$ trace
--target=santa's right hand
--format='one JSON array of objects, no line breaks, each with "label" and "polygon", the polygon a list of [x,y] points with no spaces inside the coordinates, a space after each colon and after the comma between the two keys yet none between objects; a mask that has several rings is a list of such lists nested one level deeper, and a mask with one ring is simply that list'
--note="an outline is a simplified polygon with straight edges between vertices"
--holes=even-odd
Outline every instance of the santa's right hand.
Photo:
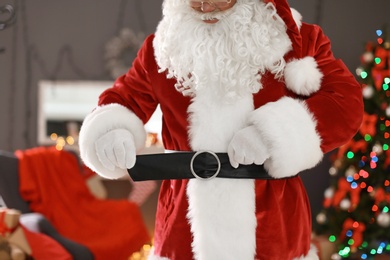
[{"label": "santa's right hand", "polygon": [[136,149],[133,136],[131,132],[125,129],[115,129],[108,132],[96,140],[95,145],[96,153],[99,160],[104,167],[113,172],[116,168],[124,169],[128,169],[132,168],[135,164],[136,158]]}]

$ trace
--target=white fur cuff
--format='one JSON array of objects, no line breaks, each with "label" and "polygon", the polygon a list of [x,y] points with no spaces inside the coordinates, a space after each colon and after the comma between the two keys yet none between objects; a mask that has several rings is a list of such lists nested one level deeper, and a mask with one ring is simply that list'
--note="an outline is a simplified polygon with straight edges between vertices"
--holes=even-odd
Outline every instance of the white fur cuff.
[{"label": "white fur cuff", "polygon": [[260,133],[270,153],[270,158],[265,161],[264,165],[270,175],[276,178],[281,178],[295,175],[304,170],[314,167],[322,159],[323,153],[320,147],[321,139],[319,135],[316,131],[316,122],[304,102],[287,97],[285,97],[277,101],[269,103],[255,110],[249,118],[250,123],[256,126]]},{"label": "white fur cuff", "polygon": [[100,163],[95,150],[95,143],[101,136],[110,131],[116,129],[127,129],[132,133],[137,151],[141,150],[144,146],[146,138],[146,133],[144,129],[142,121],[131,111],[122,105],[116,104],[111,104],[99,107],[98,107],[90,114],[85,118],[80,131],[79,138],[80,154],[81,158],[86,165],[87,166],[100,175],[107,178],[118,178],[126,174],[127,172],[118,168],[114,172],[107,169]]},{"label": "white fur cuff", "polygon": [[317,63],[313,57],[306,57],[301,59],[295,59],[287,63],[284,73],[285,82],[288,89],[292,91],[297,94],[307,96],[319,90],[320,88],[323,75],[319,69]]}]

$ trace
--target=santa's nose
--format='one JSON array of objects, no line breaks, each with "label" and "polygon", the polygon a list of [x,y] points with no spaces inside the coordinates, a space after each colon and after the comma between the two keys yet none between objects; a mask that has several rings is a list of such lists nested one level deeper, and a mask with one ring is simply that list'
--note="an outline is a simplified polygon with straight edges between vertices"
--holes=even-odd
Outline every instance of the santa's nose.
[{"label": "santa's nose", "polygon": [[215,10],[217,8],[212,4],[211,4],[208,2],[202,2],[201,11],[205,13],[211,12]]}]

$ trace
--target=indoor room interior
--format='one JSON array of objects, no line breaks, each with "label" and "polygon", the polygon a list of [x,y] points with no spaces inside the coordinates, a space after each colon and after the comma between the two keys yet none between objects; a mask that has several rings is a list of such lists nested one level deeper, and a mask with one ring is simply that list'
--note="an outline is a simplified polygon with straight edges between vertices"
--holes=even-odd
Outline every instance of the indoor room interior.
[{"label": "indoor room interior", "polygon": [[[153,246],[153,235],[158,196],[161,180],[135,182],[128,176],[112,180],[101,177],[83,165],[79,157],[78,136],[83,120],[96,106],[100,93],[112,86],[116,78],[126,73],[146,37],[154,33],[162,15],[162,0],[86,0],[82,1],[72,0],[0,0],[0,240],[0,244],[13,243],[14,260],[27,259],[33,247],[28,237],[38,233],[53,239],[41,245],[40,250],[47,250],[47,245],[59,244],[58,255],[63,251],[69,258],[57,258],[83,260],[94,259],[89,246],[69,238],[59,220],[50,221],[57,211],[70,212],[66,219],[83,240],[83,229],[101,229],[102,237],[89,238],[93,247],[105,257],[115,251],[122,250],[115,245],[133,241],[135,249],[125,259],[146,259]],[[288,0],[289,5],[301,14],[303,22],[319,25],[330,39],[335,57],[341,59],[363,87],[363,97],[368,101],[376,90],[384,95],[380,105],[383,115],[368,109],[375,103],[365,102],[367,113],[359,132],[362,140],[355,139],[342,149],[327,153],[319,164],[313,168],[300,173],[310,201],[313,230],[312,243],[319,248],[320,260],[357,259],[390,259],[390,158],[387,128],[390,134],[390,67],[390,0],[367,1],[361,0]],[[41,211],[49,215],[34,213],[19,192],[21,165],[19,159],[42,148],[44,152],[65,151],[64,160],[36,158],[31,160],[24,170],[33,171],[41,178],[47,191],[56,189],[67,204],[61,205],[52,197]],[[141,154],[165,153],[161,137],[161,112],[158,108],[149,122],[145,125],[147,140]],[[355,207],[364,201],[357,190],[366,192],[374,201],[366,210],[375,217],[367,217],[369,223],[378,223],[378,230],[370,229],[368,225],[343,219]],[[346,159],[352,160],[359,156],[370,159],[369,170],[364,170],[361,159],[355,168],[344,165]],[[42,177],[44,169],[54,173],[58,170],[53,167],[59,167],[58,171],[73,169],[76,176]],[[369,184],[368,180],[377,173],[386,178],[380,181],[384,189]],[[331,230],[325,224],[332,218],[330,214],[334,214],[338,226]],[[359,153],[359,145],[368,146],[373,148],[367,156]],[[341,173],[346,179],[345,189],[341,191],[341,183],[334,179]],[[371,76],[379,88],[365,88],[371,84],[366,81]],[[82,217],[84,210],[96,214],[96,218]],[[78,192],[87,192],[86,198],[77,197]],[[4,249],[0,245],[0,260]],[[377,166],[383,160],[383,168]],[[30,231],[25,231],[25,227],[30,227]]]}]

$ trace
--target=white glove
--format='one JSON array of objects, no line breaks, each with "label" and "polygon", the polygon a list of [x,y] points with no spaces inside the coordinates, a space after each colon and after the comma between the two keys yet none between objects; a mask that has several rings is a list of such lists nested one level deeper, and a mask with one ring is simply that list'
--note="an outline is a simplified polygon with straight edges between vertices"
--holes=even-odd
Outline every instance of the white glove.
[{"label": "white glove", "polygon": [[114,171],[116,167],[122,169],[129,169],[133,167],[135,163],[136,159],[136,149],[133,136],[131,132],[125,129],[116,129],[108,132],[98,139],[95,143],[95,147],[98,158],[102,165],[109,170]]},{"label": "white glove", "polygon": [[254,164],[260,165],[264,163],[266,159],[270,157],[268,150],[261,137],[259,132],[255,126],[250,126],[238,131],[233,137],[228,147],[228,154],[230,161],[231,165],[236,168],[241,164],[245,165]]}]

